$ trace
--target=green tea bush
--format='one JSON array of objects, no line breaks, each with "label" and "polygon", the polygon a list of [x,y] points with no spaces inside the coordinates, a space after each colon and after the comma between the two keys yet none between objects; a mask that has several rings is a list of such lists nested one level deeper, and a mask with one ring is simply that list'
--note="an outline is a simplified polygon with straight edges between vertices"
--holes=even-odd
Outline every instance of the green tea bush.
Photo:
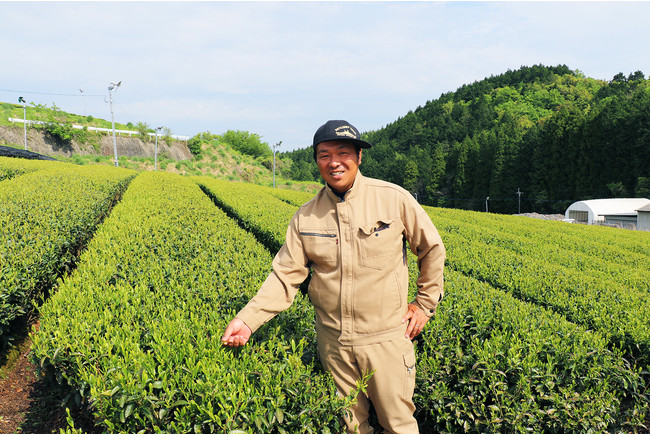
[{"label": "green tea bush", "polygon": [[242,227],[256,235],[257,239],[262,243],[274,254],[278,251],[284,242],[288,224],[293,215],[297,211],[297,207],[284,202],[271,195],[263,188],[252,184],[232,182],[206,177],[193,178],[216,204],[227,212],[231,217],[236,219]]},{"label": "green tea bush", "polygon": [[309,192],[293,190],[276,188],[267,188],[268,193],[272,195],[285,202],[295,206],[300,206],[308,201],[316,195]]},{"label": "green tea bush", "polygon": [[418,417],[425,432],[630,432],[644,428],[644,419],[649,415],[645,381],[638,368],[629,365],[620,349],[610,349],[608,340],[603,335],[567,321],[561,316],[534,304],[525,303],[488,285],[454,271],[447,270],[445,283],[447,296],[435,318],[424,331],[418,346],[419,359],[415,402],[419,409]]},{"label": "green tea bush", "polygon": [[631,271],[644,273],[650,277],[650,269],[645,266],[650,256],[650,249],[648,245],[650,234],[642,231],[622,231],[612,228],[574,224],[513,216],[425,207],[431,216],[441,220],[455,231],[468,230],[478,231],[491,238],[485,238],[485,242],[517,249],[522,248],[529,251],[536,249],[551,261],[582,269],[587,266],[590,273],[606,267],[608,273],[615,272],[612,263],[626,270],[617,275],[625,274]]},{"label": "green tea bush", "polygon": [[[491,228],[483,231],[444,218],[444,212],[427,208],[435,223],[437,214],[445,231],[444,240],[448,247],[448,263],[451,268],[485,281],[496,287],[506,290],[521,299],[545,306],[561,314],[571,321],[599,331],[609,337],[611,344],[624,349],[626,356],[636,360],[641,365],[647,365],[649,360],[650,340],[650,317],[639,313],[650,311],[650,297],[642,279],[634,279],[641,288],[635,288],[631,277],[615,273],[608,276],[603,273],[581,271],[590,268],[588,256],[583,256],[581,262],[564,265],[557,264],[565,259],[555,259],[555,256],[577,256],[562,249],[553,252],[553,245],[560,235],[553,238],[553,243],[548,242],[549,236],[528,234],[529,241],[518,240],[522,244],[529,242],[536,243],[539,248],[515,249],[507,244],[505,235],[490,235]],[[590,239],[587,233],[579,244],[588,246]],[[633,246],[627,254],[631,256],[641,256]],[[603,263],[602,258],[591,258],[595,264]],[[636,233],[639,238],[647,238],[648,234]],[[596,234],[602,228],[593,227]],[[624,239],[619,245],[626,246]],[[650,251],[645,263],[650,260]],[[571,228],[577,225],[564,225]],[[633,239],[631,245],[636,245]],[[516,225],[512,230],[517,231]]]},{"label": "green tea bush", "polygon": [[42,169],[47,168],[57,167],[58,162],[56,162],[49,160],[29,160],[17,158],[5,157],[0,157],[0,181],[20,175]]},{"label": "green tea bush", "polygon": [[350,402],[336,397],[333,381],[314,363],[313,308],[299,293],[292,307],[261,328],[244,349],[224,348],[219,340],[228,322],[257,290],[270,270],[272,254],[222,212],[188,178],[163,172],[143,172],[132,182],[122,200],[94,236],[76,270],[42,308],[40,329],[34,336],[34,357],[46,377],[70,388],[72,398],[91,410],[98,425],[109,432],[341,432],[340,418]]},{"label": "green tea bush", "polygon": [[[0,197],[0,339],[4,345],[10,337],[6,335],[12,320],[29,312],[33,302],[40,298],[53,285],[57,278],[68,271],[98,225],[121,195],[134,173],[109,167],[80,167],[58,162],[36,164],[22,160],[14,160],[11,164],[25,164],[27,171],[41,165],[41,169],[3,181]],[[3,158],[0,165],[10,166]]]}]

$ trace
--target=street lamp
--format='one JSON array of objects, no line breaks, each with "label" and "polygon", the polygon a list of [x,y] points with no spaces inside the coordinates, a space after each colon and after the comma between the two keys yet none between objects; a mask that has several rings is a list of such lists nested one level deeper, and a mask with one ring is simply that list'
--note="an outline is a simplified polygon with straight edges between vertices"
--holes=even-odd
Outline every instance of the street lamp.
[{"label": "street lamp", "polygon": [[21,96],[19,98],[19,102],[21,102],[23,103],[24,113],[24,149],[27,150],[27,144],[26,125],[27,125],[26,120],[26,103],[25,99]]},{"label": "street lamp", "polygon": [[489,197],[490,196],[486,197],[485,205],[486,211],[487,214],[488,210],[488,203]]},{"label": "street lamp", "polygon": [[111,113],[112,123],[113,136],[114,152],[114,161],[115,167],[118,167],[118,159],[117,152],[116,139],[114,119],[113,104],[113,100],[112,96],[114,90],[117,91],[117,89],[121,84],[121,80],[117,83],[111,82],[108,87]]},{"label": "street lamp", "polygon": [[160,126],[156,128],[155,150],[155,156],[154,171],[157,171],[157,162],[158,144],[157,146],[158,140],[158,135],[159,131],[164,127]]},{"label": "street lamp", "polygon": [[281,145],[282,141],[281,141],[274,145],[273,146],[273,187],[274,189],[276,185],[275,180],[275,176],[276,162],[275,158],[276,150]]}]

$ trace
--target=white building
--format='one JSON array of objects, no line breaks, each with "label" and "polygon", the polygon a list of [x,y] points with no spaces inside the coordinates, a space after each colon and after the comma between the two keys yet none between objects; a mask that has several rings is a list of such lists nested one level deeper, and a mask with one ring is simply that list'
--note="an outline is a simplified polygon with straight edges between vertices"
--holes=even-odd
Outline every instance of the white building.
[{"label": "white building", "polygon": [[637,223],[637,230],[650,231],[650,204],[649,204],[637,209],[638,214]]},{"label": "white building", "polygon": [[565,219],[573,219],[576,223],[597,224],[609,224],[624,227],[634,228],[638,226],[638,210],[650,206],[650,199],[642,198],[616,198],[612,199],[598,199],[581,201],[575,202],[569,206],[565,212]]}]

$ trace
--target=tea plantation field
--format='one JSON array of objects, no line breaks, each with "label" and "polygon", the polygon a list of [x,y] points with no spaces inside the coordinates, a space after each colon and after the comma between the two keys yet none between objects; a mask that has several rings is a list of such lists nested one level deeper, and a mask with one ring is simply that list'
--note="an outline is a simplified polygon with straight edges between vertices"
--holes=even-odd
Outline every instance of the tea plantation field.
[{"label": "tea plantation field", "polygon": [[[333,381],[321,370],[316,353],[313,310],[307,296],[299,293],[291,307],[258,331],[246,347],[234,350],[222,347],[219,340],[228,321],[253,296],[270,271],[272,257],[283,242],[289,219],[310,194],[201,177],[186,177],[163,172],[138,172],[106,166],[76,166],[64,163],[0,158],[0,340],[3,346],[11,345],[10,323],[38,304],[41,328],[33,334],[33,357],[42,375],[59,385],[67,405],[80,405],[100,429],[110,432],[341,433],[339,417],[350,403],[336,395]],[[421,432],[647,432],[649,417],[650,301],[650,233],[448,209],[425,207],[447,246],[444,301],[415,344],[418,357],[415,403]],[[417,270],[414,258],[410,258],[412,296]]]}]

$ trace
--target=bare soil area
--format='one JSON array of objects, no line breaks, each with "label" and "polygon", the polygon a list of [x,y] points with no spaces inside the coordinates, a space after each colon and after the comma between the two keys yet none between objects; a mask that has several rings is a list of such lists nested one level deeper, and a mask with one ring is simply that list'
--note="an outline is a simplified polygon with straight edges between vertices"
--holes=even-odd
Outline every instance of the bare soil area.
[{"label": "bare soil area", "polygon": [[37,375],[37,369],[30,359],[31,341],[26,331],[25,336],[6,354],[2,355],[2,361],[3,365],[0,369],[0,434],[29,433],[29,434],[58,433],[59,429],[67,426],[65,409],[59,406],[55,398],[55,393]]}]

